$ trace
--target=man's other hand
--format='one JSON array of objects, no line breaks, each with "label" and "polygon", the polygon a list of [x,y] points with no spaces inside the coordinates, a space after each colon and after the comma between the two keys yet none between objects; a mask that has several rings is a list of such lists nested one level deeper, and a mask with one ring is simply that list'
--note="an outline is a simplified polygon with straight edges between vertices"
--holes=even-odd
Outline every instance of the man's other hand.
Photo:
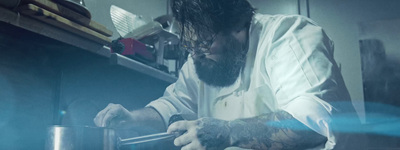
[{"label": "man's other hand", "polygon": [[125,108],[121,105],[120,104],[116,104],[110,103],[108,106],[99,112],[94,119],[94,122],[96,126],[102,127],[106,127],[123,128],[129,124],[131,124],[133,121],[133,117],[131,113]]},{"label": "man's other hand", "polygon": [[173,141],[176,146],[183,146],[182,150],[192,149],[197,150],[223,149],[229,146],[230,142],[229,137],[229,130],[228,121],[226,121],[210,118],[202,118],[192,121],[178,121],[173,123],[169,126],[167,132],[169,133],[178,132],[182,132],[186,131],[185,133],[178,137]]}]

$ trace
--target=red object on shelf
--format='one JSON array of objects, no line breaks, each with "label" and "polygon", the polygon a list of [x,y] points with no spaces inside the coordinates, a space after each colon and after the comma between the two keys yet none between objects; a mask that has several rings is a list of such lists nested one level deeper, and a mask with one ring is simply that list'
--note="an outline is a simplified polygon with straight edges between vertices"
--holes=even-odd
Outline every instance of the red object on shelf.
[{"label": "red object on shelf", "polygon": [[117,44],[123,44],[123,46],[122,47],[118,46],[111,46],[111,52],[116,53],[118,53],[122,55],[129,56],[140,57],[147,60],[151,61],[155,61],[156,60],[154,56],[151,52],[147,50],[147,48],[145,44],[132,38],[125,38],[117,40],[119,43]]}]

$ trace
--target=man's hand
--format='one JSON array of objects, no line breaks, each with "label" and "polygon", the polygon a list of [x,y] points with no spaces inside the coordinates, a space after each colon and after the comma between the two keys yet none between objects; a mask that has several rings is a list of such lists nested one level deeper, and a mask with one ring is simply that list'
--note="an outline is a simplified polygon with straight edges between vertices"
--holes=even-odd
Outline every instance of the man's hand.
[{"label": "man's hand", "polygon": [[167,132],[169,133],[178,132],[182,132],[186,131],[184,134],[178,137],[174,141],[175,146],[183,146],[182,150],[192,149],[197,150],[223,149],[229,146],[230,142],[229,137],[229,132],[228,122],[226,121],[210,118],[202,118],[192,121],[178,121],[174,123],[169,126]]},{"label": "man's hand", "polygon": [[110,103],[108,106],[99,112],[94,119],[94,124],[95,122],[96,126],[103,127],[114,127],[123,128],[128,126],[128,124],[132,124],[134,122],[132,114],[125,108],[121,105],[120,104],[116,104]]}]

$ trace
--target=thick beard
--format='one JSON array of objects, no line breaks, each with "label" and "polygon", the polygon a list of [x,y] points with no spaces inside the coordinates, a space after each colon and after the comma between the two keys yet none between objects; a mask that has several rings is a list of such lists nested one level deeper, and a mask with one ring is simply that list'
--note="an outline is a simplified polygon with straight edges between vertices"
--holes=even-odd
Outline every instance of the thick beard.
[{"label": "thick beard", "polygon": [[230,39],[228,43],[223,52],[224,57],[217,62],[211,59],[201,56],[197,57],[194,61],[196,72],[200,80],[204,81],[208,85],[219,87],[226,87],[232,85],[237,79],[241,70],[244,66],[246,53],[247,51],[245,46],[235,39]]}]

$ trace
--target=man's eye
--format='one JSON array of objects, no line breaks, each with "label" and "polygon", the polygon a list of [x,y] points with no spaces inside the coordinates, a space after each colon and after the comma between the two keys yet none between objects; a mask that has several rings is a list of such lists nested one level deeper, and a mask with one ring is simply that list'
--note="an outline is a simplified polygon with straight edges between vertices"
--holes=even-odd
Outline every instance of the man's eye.
[{"label": "man's eye", "polygon": [[244,30],[246,28],[244,27],[242,28],[240,28],[236,30],[236,33],[238,33]]}]

